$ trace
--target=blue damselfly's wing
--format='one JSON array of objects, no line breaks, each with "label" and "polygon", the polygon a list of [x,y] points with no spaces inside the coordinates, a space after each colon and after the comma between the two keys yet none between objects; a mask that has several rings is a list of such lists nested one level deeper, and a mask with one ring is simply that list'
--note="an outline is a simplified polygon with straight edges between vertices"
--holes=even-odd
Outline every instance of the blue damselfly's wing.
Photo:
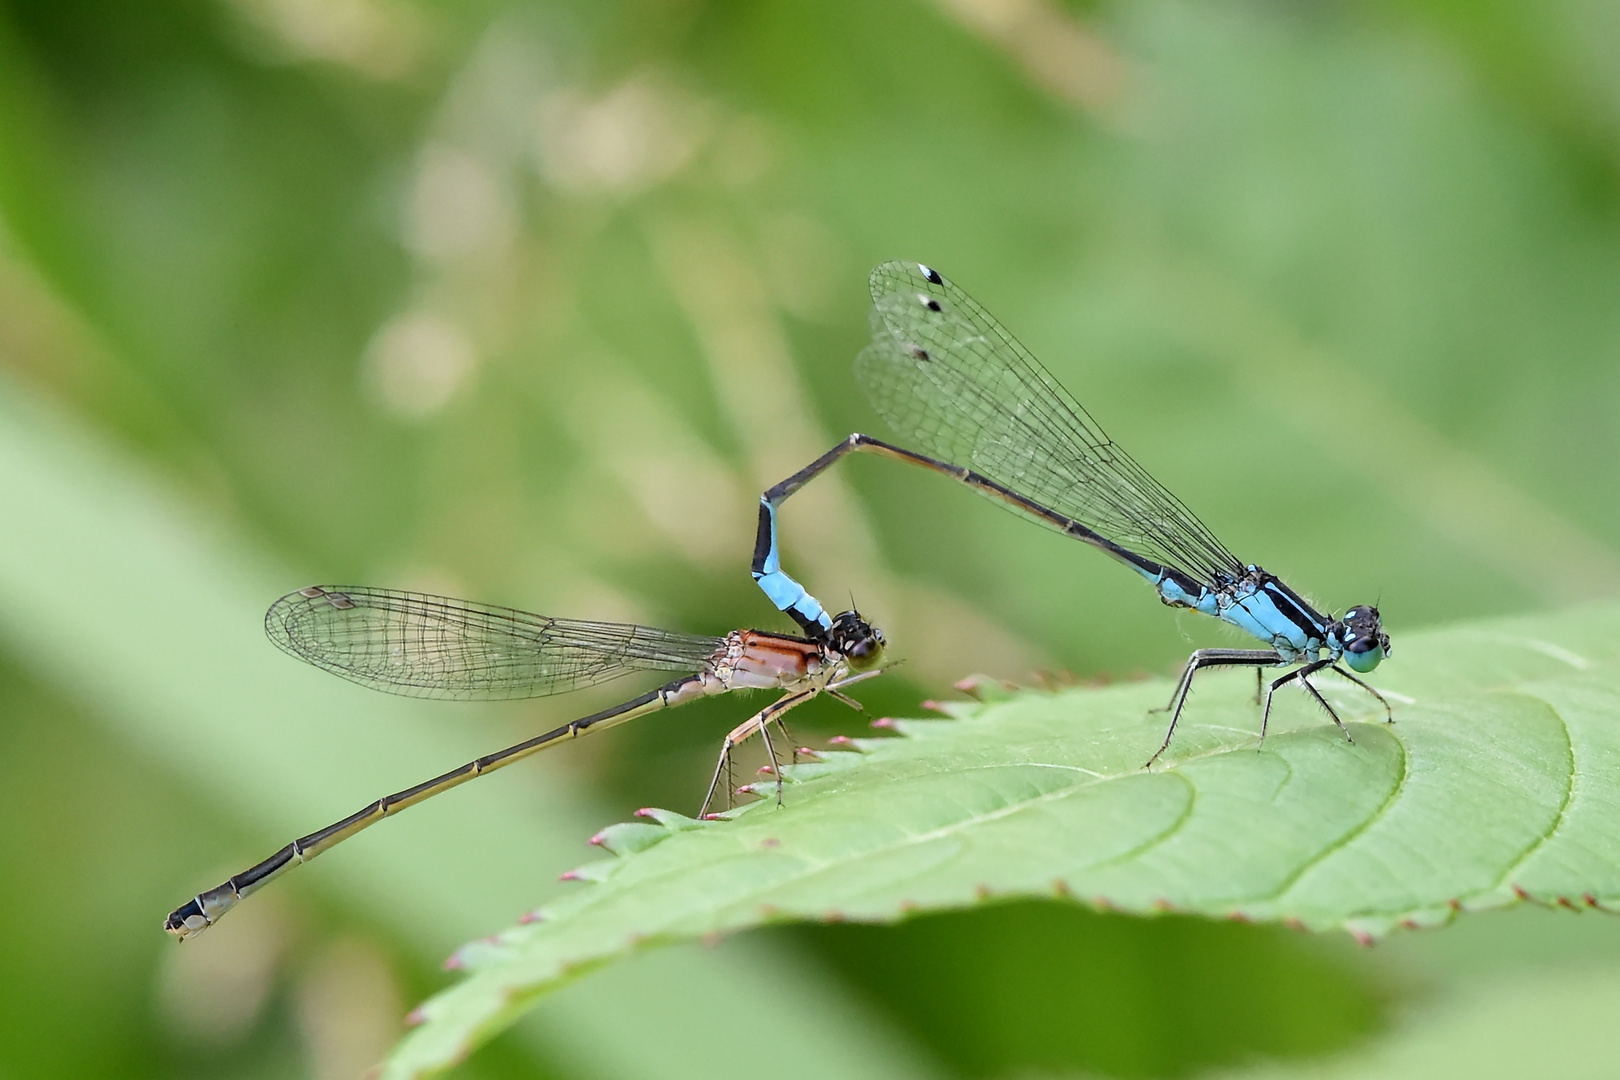
[{"label": "blue damselfly's wing", "polygon": [[1086,411],[996,319],[940,273],[915,263],[892,262],[876,267],[871,276],[873,342],[856,358],[856,376],[877,411],[922,453],[972,470],[1084,525],[1117,544],[1207,582],[1241,576],[1243,567],[1187,508],[1114,443]]}]

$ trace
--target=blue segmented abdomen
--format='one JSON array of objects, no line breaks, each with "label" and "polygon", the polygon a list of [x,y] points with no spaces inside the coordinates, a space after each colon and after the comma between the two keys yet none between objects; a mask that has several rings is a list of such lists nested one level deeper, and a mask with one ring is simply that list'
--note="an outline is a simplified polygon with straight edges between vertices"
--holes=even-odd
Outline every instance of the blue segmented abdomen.
[{"label": "blue segmented abdomen", "polygon": [[770,523],[770,548],[759,569],[753,572],[754,579],[774,605],[783,612],[796,613],[804,619],[830,630],[832,623],[831,618],[816,598],[794,579],[780,569],[776,524],[775,507],[763,499],[762,504],[768,515]]},{"label": "blue segmented abdomen", "polygon": [[1190,594],[1169,574],[1150,574],[1145,571],[1140,571],[1152,583],[1165,603],[1175,606],[1186,607],[1213,616],[1219,616],[1217,595],[1208,588],[1201,588],[1197,594]]}]

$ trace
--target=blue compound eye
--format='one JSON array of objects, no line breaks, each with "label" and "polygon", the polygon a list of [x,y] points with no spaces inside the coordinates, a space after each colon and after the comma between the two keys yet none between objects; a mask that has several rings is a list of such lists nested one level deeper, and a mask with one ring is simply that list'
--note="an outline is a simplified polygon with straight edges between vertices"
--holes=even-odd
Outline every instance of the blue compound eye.
[{"label": "blue compound eye", "polygon": [[1374,670],[1385,657],[1385,648],[1375,639],[1370,637],[1356,638],[1347,644],[1343,656],[1346,663],[1355,671],[1365,673]]}]

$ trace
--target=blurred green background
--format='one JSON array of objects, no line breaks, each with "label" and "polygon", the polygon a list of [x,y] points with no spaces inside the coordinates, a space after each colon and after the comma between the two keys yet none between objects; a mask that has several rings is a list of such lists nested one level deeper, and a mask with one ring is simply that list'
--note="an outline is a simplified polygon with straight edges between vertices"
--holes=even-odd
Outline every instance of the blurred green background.
[{"label": "blurred green background", "polygon": [[[649,803],[693,811],[719,737],[748,707],[716,700],[581,743],[417,809],[276,885],[197,942],[178,949],[158,928],[165,911],[286,842],[384,793],[630,693],[621,685],[544,702],[485,707],[394,701],[298,666],[264,642],[259,619],[272,598],[314,580],[417,587],[578,617],[642,620],[696,632],[783,626],[747,577],[756,494],[856,428],[883,433],[848,372],[866,336],[866,270],[888,257],[927,259],[999,314],[1124,444],[1228,542],[1333,608],[1377,600],[1398,645],[1404,628],[1620,595],[1620,9],[1606,0],[1064,4],[1049,0],[643,0],[435,5],[404,0],[0,3],[0,1077],[353,1077],[382,1055],[449,950],[556,894],[594,829]],[[808,927],[656,953],[574,983],[464,1067],[470,1077],[684,1078],[766,1070],[774,1077],[1619,1076],[1620,923],[1526,909],[1366,949],[1273,928],[1101,915],[1066,905],[1015,904],[887,927]],[[1162,674],[1219,631],[1163,609],[1131,574],[937,479],[861,458],[807,489],[783,515],[787,566],[832,605],[852,595],[908,662],[862,693],[872,712],[911,712],[973,671],[1021,681]],[[795,715],[801,742],[865,729],[862,718],[824,701]]]}]

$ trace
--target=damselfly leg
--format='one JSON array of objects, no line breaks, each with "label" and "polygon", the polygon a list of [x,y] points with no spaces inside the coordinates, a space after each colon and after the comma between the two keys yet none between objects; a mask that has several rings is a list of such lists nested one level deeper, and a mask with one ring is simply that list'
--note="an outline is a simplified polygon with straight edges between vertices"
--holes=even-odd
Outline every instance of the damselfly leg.
[{"label": "damselfly leg", "polygon": [[[734,788],[731,775],[733,752],[739,744],[757,733],[762,736],[769,760],[771,773],[775,776],[777,803],[781,806],[783,794],[783,781],[780,762],[772,746],[767,728],[770,723],[776,723],[783,735],[791,741],[782,720],[787,711],[819,694],[826,694],[861,712],[866,711],[860,703],[841,691],[845,688],[881,674],[885,668],[874,668],[843,677],[818,689],[813,688],[786,695],[733,729],[724,739],[719,757],[699,815],[700,819],[708,817],[722,777],[726,778],[728,804]],[[802,751],[795,749],[795,757]]]}]

